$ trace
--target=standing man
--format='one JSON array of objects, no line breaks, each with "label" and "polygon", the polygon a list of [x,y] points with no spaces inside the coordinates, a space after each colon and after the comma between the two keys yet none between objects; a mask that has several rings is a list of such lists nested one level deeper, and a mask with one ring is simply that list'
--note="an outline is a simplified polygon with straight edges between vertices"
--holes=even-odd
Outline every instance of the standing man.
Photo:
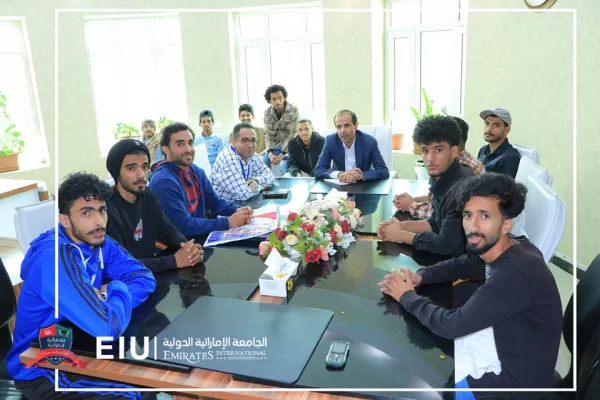
[{"label": "standing man", "polygon": [[[249,207],[237,208],[229,201],[222,199],[214,192],[213,188],[204,171],[193,164],[195,151],[193,146],[195,134],[185,123],[175,123],[164,127],[161,142],[161,149],[167,156],[166,160],[153,166],[150,187],[159,201],[166,215],[179,231],[188,238],[205,235],[213,231],[219,231],[242,226],[248,224],[252,216],[252,211]],[[207,218],[207,213],[212,215],[217,218]]]},{"label": "standing man", "polygon": [[269,168],[273,165],[281,165],[281,170],[282,174],[287,173],[287,160],[285,157],[288,150],[288,143],[296,133],[296,127],[299,114],[297,107],[287,101],[288,94],[284,86],[278,85],[273,85],[268,87],[265,93],[265,100],[271,105],[265,110],[264,117],[264,123],[266,134],[265,138],[267,151],[263,157],[263,161]]},{"label": "standing man", "polygon": [[143,142],[147,147],[150,153],[150,165],[163,160],[164,158],[160,148],[160,133],[156,133],[156,124],[154,120],[148,119],[142,122],[142,138]]},{"label": "standing man", "polygon": [[215,192],[223,199],[239,204],[256,196],[266,187],[272,186],[274,182],[274,177],[272,172],[263,162],[255,151],[257,139],[253,126],[248,123],[240,123],[235,126],[232,133],[231,144],[223,149],[215,162],[211,178]]},{"label": "standing man", "polygon": [[478,154],[478,159],[484,164],[487,171],[507,174],[514,179],[516,176],[520,162],[521,155],[509,142],[507,137],[511,130],[512,120],[510,113],[506,110],[501,108],[497,108],[492,110],[485,110],[480,113],[480,117],[484,120],[485,129],[484,134],[484,140],[490,144],[482,146]]},{"label": "standing man", "polygon": [[[253,107],[249,104],[243,104],[239,107],[238,114],[240,122],[252,124],[253,119],[254,120],[255,116]],[[255,152],[259,154],[259,155],[263,153],[265,149],[265,128],[259,127],[253,125],[255,130],[257,139],[257,143],[255,148]]]},{"label": "standing man", "polygon": [[209,158],[209,163],[212,165],[220,152],[224,146],[223,140],[218,136],[213,134],[214,116],[212,110],[204,110],[200,112],[199,119],[199,125],[202,130],[202,135],[200,135],[195,138],[194,145],[204,144],[206,145]]},{"label": "standing man", "polygon": [[[147,187],[148,174],[150,166],[149,159],[150,153],[144,144],[136,140],[127,139],[117,142],[110,150],[107,157],[106,166],[115,183],[112,194],[107,202],[108,210],[108,219],[107,232],[109,236],[118,242],[133,256],[153,272],[157,272],[196,265],[203,260],[203,252],[200,245],[186,239],[167,218],[154,194]],[[167,244],[172,255],[154,257],[156,240]]]},{"label": "standing man", "polygon": [[[59,370],[57,383],[54,370],[38,367],[26,367],[20,360],[20,355],[30,347],[30,343],[39,339],[40,330],[67,321],[94,337],[109,336],[116,340],[126,329],[130,321],[133,309],[142,304],[155,289],[156,282],[151,272],[110,238],[106,236],[107,208],[105,201],[111,193],[111,187],[94,175],[85,173],[71,174],[60,186],[58,193],[59,226],[43,233],[34,240],[21,265],[22,286],[17,307],[12,349],[7,356],[6,366],[17,387],[26,399],[58,399],[66,397],[73,399],[156,399],[156,394],[149,392],[135,392],[136,388],[128,384],[117,383]],[[108,388],[131,389],[131,392],[65,392],[55,391],[55,385],[64,388]],[[105,278],[111,281],[107,284],[101,285]],[[54,249],[57,240],[58,256]]]},{"label": "standing man", "polygon": [[457,193],[465,179],[475,175],[470,167],[462,166],[457,159],[458,155],[458,148],[461,138],[460,129],[452,117],[446,116],[431,116],[423,119],[416,124],[412,140],[421,147],[424,163],[431,178],[431,187],[433,212],[430,218],[417,221],[399,221],[395,218],[382,222],[379,227],[378,234],[383,240],[404,243],[412,245],[417,249],[437,254],[457,257],[465,253],[465,239],[461,223],[461,214],[457,207]]},{"label": "standing man", "polygon": [[314,170],[325,143],[325,138],[317,132],[313,130],[312,122],[307,119],[302,119],[298,121],[297,130],[297,136],[290,141],[288,145],[288,172],[292,177],[309,176],[314,176]]},{"label": "standing man", "polygon": [[[386,276],[379,285],[383,293],[392,297],[436,335],[455,340],[456,387],[476,389],[487,388],[517,389],[530,388],[552,388],[556,385],[553,376],[559,350],[563,320],[561,299],[555,280],[538,248],[525,237],[515,237],[510,234],[513,221],[525,208],[526,188],[504,174],[487,173],[466,181],[458,197],[457,204],[462,214],[462,223],[467,239],[467,254],[413,272],[405,269]],[[415,293],[414,287],[435,283],[453,282],[459,279],[486,280],[462,307],[448,310]],[[457,399],[492,398],[492,393],[457,392]],[[513,399],[516,393],[502,393]]]},{"label": "standing man", "polygon": [[327,135],[326,141],[315,168],[315,177],[320,180],[327,178],[336,178],[343,182],[352,183],[360,181],[389,179],[389,171],[381,155],[375,138],[358,130],[358,120],[356,115],[353,111],[345,109],[338,112],[334,118],[337,134]]}]

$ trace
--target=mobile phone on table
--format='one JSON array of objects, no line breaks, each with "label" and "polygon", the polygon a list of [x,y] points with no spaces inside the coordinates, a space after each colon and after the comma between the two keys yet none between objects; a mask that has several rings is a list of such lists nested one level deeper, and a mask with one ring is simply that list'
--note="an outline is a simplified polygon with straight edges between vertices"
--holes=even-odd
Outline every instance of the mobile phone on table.
[{"label": "mobile phone on table", "polygon": [[326,366],[330,368],[341,369],[345,366],[349,352],[349,343],[342,341],[334,341],[331,345],[328,353],[326,359]]}]

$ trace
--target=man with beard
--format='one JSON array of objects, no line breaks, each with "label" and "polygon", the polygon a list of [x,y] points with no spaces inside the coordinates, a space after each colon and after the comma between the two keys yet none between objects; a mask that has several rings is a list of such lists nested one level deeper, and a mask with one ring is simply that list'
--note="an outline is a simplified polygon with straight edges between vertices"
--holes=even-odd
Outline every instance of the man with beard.
[{"label": "man with beard", "polygon": [[[254,109],[251,105],[246,103],[239,106],[238,113],[239,117],[239,121],[243,123],[247,123],[251,124],[255,117],[254,113]],[[256,133],[257,139],[257,143],[255,148],[255,152],[259,154],[263,153],[265,149],[265,130],[264,128],[253,125]]]},{"label": "man with beard", "polygon": [[[215,192],[204,171],[193,164],[195,151],[193,145],[195,134],[185,123],[174,123],[162,129],[161,150],[166,154],[167,159],[151,168],[153,174],[150,183],[150,187],[160,202],[162,209],[178,230],[188,238],[205,235],[213,231],[220,231],[242,226],[248,224],[252,216],[252,210],[248,207],[237,208],[232,202],[220,198]],[[208,213],[216,218],[207,218]]]},{"label": "man with beard", "polygon": [[[111,148],[108,154],[106,163],[107,169],[115,182],[112,195],[107,202],[108,210],[108,220],[107,231],[110,237],[117,241],[132,255],[152,271],[156,272],[195,265],[203,260],[203,252],[199,244],[195,244],[193,239],[189,241],[174,226],[167,218],[154,194],[146,188],[150,164],[149,160],[150,154],[148,148],[142,143],[136,140],[127,139],[118,142]],[[156,240],[169,245],[167,252],[172,254],[153,258]]]},{"label": "man with beard", "polygon": [[[383,293],[392,297],[435,334],[455,341],[455,376],[456,388],[551,388],[555,385],[553,375],[558,355],[562,326],[562,305],[557,285],[540,252],[526,237],[515,237],[510,234],[513,221],[524,209],[527,188],[503,174],[489,173],[467,180],[459,194],[457,203],[462,211],[462,222],[467,239],[467,254],[414,272],[402,268],[402,275],[392,271],[379,285]],[[462,307],[450,310],[440,307],[415,292],[415,286],[454,281],[457,279],[486,280]],[[492,398],[516,398],[517,393],[500,393]],[[473,398],[471,392],[457,392],[457,399]],[[489,392],[476,393],[474,397],[485,397]]]},{"label": "man with beard", "polygon": [[150,165],[151,165],[164,159],[163,155],[160,148],[160,133],[156,133],[156,124],[154,120],[149,119],[142,121],[142,141],[147,147],[149,151],[150,155]]},{"label": "man with beard", "polygon": [[[17,307],[12,349],[7,356],[7,368],[17,387],[27,399],[53,399],[65,397],[65,393],[55,390],[55,383],[61,388],[131,388],[132,392],[70,392],[67,397],[74,399],[133,399],[156,398],[156,394],[136,392],[133,386],[60,371],[55,382],[55,370],[37,367],[26,367],[20,360],[20,355],[29,347],[31,342],[39,340],[40,328],[51,328],[56,324],[73,324],[94,337],[109,336],[116,339],[124,332],[130,321],[132,309],[144,302],[156,287],[156,282],[151,272],[105,234],[107,219],[107,208],[105,201],[111,193],[111,187],[93,174],[78,173],[69,176],[60,186],[58,194],[59,226],[43,233],[32,242],[21,267],[21,277],[24,282],[21,290]],[[55,269],[55,240],[58,236],[58,262]],[[111,280],[107,285],[101,285],[104,279]],[[58,280],[55,291],[55,273]]]},{"label": "man with beard", "polygon": [[484,164],[487,171],[507,174],[514,179],[516,176],[520,162],[521,155],[509,142],[507,136],[511,130],[512,120],[510,113],[506,110],[501,108],[497,108],[493,110],[485,110],[480,113],[480,117],[484,120],[485,127],[484,138],[489,144],[482,147],[478,154],[478,159]]},{"label": "man with beard", "polygon": [[461,131],[455,120],[449,116],[433,116],[421,120],[416,125],[413,136],[413,141],[421,147],[424,163],[430,176],[433,214],[428,218],[418,221],[403,221],[393,218],[380,224],[378,231],[379,236],[385,241],[399,242],[413,245],[416,249],[442,255],[461,256],[465,251],[465,239],[461,224],[461,215],[456,204],[457,192],[465,178],[474,176],[473,169],[458,162],[459,146],[461,139]]}]

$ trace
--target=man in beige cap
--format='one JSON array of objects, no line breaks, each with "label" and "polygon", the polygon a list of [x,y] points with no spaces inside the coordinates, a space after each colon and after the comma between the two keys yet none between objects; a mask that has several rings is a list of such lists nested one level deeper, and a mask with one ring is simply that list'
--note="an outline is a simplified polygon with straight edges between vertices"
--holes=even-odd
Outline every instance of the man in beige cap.
[{"label": "man in beige cap", "polygon": [[510,113],[505,109],[501,108],[497,108],[492,110],[485,110],[480,113],[480,117],[484,120],[485,127],[484,134],[484,138],[489,144],[482,147],[478,154],[478,158],[485,166],[485,171],[492,172],[503,173],[515,178],[519,166],[521,155],[509,142],[507,136],[511,130],[512,120]]}]

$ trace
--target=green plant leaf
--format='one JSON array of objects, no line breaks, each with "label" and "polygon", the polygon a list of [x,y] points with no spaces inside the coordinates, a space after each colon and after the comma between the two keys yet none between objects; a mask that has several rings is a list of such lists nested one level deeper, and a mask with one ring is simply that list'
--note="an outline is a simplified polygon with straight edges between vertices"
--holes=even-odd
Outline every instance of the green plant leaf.
[{"label": "green plant leaf", "polygon": [[425,89],[423,87],[421,90],[422,92],[426,107],[426,115],[430,116],[433,115],[433,109],[432,105],[433,103],[430,99]]},{"label": "green plant leaf", "polygon": [[414,115],[417,121],[417,122],[421,120],[421,117],[418,111],[418,110],[411,106],[410,108]]}]

